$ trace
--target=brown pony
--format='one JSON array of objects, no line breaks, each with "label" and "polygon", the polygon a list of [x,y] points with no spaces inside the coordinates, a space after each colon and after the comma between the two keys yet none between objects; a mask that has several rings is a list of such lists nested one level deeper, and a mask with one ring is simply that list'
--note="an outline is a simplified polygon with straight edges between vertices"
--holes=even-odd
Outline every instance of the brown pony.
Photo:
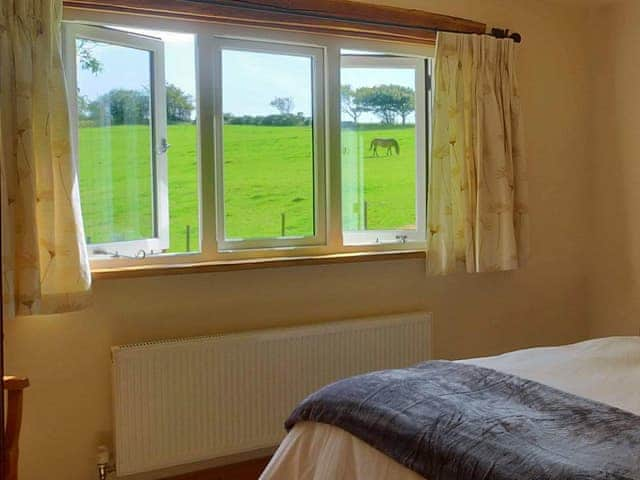
[{"label": "brown pony", "polygon": [[371,141],[370,147],[370,151],[373,150],[373,155],[377,157],[378,155],[377,147],[386,148],[386,155],[388,156],[392,154],[392,149],[395,149],[397,156],[400,151],[398,141],[392,138],[376,138]]}]

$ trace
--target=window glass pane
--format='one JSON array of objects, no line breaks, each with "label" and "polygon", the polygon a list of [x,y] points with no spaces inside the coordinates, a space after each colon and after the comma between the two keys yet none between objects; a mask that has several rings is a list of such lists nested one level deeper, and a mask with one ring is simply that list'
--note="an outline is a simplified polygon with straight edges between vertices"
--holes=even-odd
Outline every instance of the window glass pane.
[{"label": "window glass pane", "polygon": [[416,230],[416,121],[415,106],[416,74],[415,67],[399,65],[382,57],[378,59],[364,59],[361,67],[357,61],[345,62],[344,57],[341,72],[342,116],[342,185],[343,229],[348,232]]},{"label": "window glass pane", "polygon": [[78,132],[81,203],[87,240],[91,244],[144,239],[154,235],[151,105],[150,93],[151,85],[151,52],[78,38],[76,42],[79,128]]},{"label": "window glass pane", "polygon": [[224,49],[222,53],[222,82],[224,119],[223,148],[224,233],[227,240],[314,236],[315,227],[314,214],[314,162],[312,112],[312,57]]}]

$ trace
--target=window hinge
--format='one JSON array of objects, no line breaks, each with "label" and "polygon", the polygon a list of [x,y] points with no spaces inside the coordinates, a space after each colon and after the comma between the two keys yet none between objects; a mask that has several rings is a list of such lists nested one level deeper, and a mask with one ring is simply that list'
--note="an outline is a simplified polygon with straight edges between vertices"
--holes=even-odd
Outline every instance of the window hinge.
[{"label": "window hinge", "polygon": [[143,260],[148,257],[160,254],[162,252],[157,252],[153,250],[147,251],[143,249],[138,250],[134,255],[129,255],[121,253],[117,250],[108,250],[104,248],[97,248],[91,251],[95,255],[100,255],[107,256],[111,258],[121,258]]},{"label": "window hinge", "polygon": [[395,236],[396,240],[399,240],[402,244],[406,244],[408,239],[408,235],[404,234],[405,235],[397,235]]}]

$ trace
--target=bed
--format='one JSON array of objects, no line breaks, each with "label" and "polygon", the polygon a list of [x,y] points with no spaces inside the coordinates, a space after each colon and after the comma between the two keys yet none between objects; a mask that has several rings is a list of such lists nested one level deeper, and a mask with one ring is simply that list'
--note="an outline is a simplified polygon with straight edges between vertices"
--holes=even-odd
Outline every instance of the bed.
[{"label": "bed", "polygon": [[[606,404],[640,416],[640,337],[614,337],[587,341],[569,346],[538,348],[517,351],[498,356],[467,360],[458,362],[492,369],[543,384],[574,395]],[[312,422],[299,422],[291,429],[260,478],[266,480],[294,479],[299,480],[381,480],[385,479],[408,480],[420,480],[422,476],[407,468],[343,429],[328,424]]]}]

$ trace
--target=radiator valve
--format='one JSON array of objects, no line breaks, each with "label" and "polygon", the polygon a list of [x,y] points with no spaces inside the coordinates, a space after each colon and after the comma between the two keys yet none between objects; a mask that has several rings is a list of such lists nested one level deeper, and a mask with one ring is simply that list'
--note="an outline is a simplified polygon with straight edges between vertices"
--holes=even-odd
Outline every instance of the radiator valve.
[{"label": "radiator valve", "polygon": [[110,455],[108,447],[104,445],[98,446],[97,457],[97,468],[98,476],[99,480],[106,480],[109,474],[115,472],[115,468],[110,462]]}]

